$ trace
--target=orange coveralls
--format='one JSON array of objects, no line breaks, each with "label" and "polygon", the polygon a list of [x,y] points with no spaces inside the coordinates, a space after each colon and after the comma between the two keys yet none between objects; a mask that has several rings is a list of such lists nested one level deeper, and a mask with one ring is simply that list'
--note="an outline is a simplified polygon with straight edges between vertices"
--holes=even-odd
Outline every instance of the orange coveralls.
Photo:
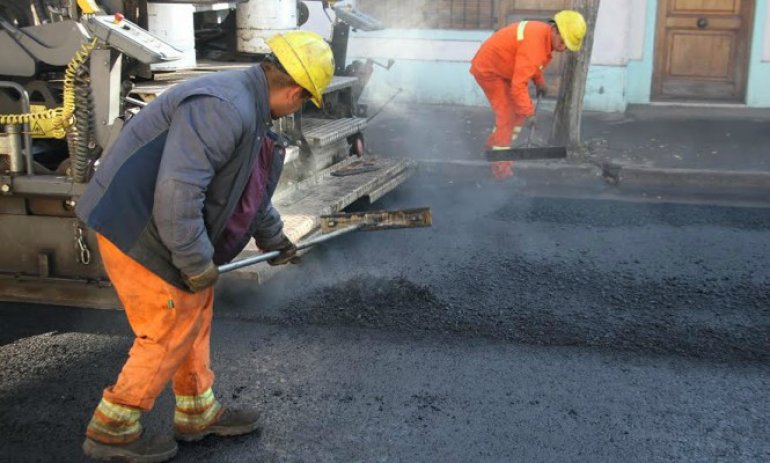
[{"label": "orange coveralls", "polygon": [[[136,422],[140,416],[124,409],[149,411],[170,379],[177,402],[174,422],[180,427],[190,420],[206,421],[193,423],[197,430],[217,418],[222,409],[212,395],[207,396],[214,382],[214,374],[210,368],[210,337],[213,314],[214,286],[196,293],[189,293],[168,283],[134,260],[101,235],[96,236],[105,268],[124,307],[130,325],[136,337],[128,358],[115,384],[104,390],[103,398],[111,404],[100,404],[87,430],[87,435],[103,442],[120,444],[134,440],[141,431],[140,425],[124,426],[128,422]],[[122,435],[113,435],[123,425]],[[109,411],[117,406],[118,411]]]},{"label": "orange coveralls", "polygon": [[[534,115],[534,110],[528,89],[529,80],[533,80],[537,87],[546,86],[542,71],[551,62],[551,26],[547,23],[536,21],[523,21],[514,23],[499,30],[483,43],[471,63],[470,71],[486,95],[495,114],[495,127],[486,142],[485,148],[510,146],[521,131],[526,118]],[[493,173],[497,179],[512,175],[512,161],[506,161],[492,164]]]},{"label": "orange coveralls", "polygon": [[150,410],[169,380],[173,379],[173,388],[176,395],[193,396],[205,391],[213,385],[214,375],[210,368],[209,340],[213,311],[214,290],[213,286],[196,293],[189,293],[166,282],[125,254],[101,235],[97,235],[99,248],[108,274],[125,309],[128,320],[137,338],[116,384],[105,390],[104,398],[145,411]]}]

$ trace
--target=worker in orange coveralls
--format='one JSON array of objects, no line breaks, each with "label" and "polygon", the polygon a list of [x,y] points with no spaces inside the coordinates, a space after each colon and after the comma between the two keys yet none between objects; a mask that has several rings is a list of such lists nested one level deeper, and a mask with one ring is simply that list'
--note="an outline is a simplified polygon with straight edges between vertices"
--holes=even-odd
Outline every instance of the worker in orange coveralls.
[{"label": "worker in orange coveralls", "polygon": [[[82,449],[89,458],[100,460],[122,460],[137,463],[161,462],[172,458],[178,450],[176,441],[196,441],[209,435],[230,436],[251,433],[259,428],[259,412],[251,407],[231,407],[219,402],[213,391],[214,375],[209,355],[215,284],[219,274],[218,266],[230,261],[253,239],[261,251],[280,251],[269,263],[276,266],[294,261],[297,248],[284,233],[282,219],[270,201],[282,170],[285,153],[283,138],[271,130],[272,120],[297,112],[308,100],[323,108],[322,96],[333,75],[335,66],[331,47],[320,35],[305,31],[288,31],[265,40],[272,53],[261,63],[247,69],[214,73],[175,85],[129,120],[105,156],[77,207],[77,215],[97,233],[99,249],[108,275],[122,303],[136,339],[115,384],[105,389],[88,425]],[[144,432],[139,416],[151,409],[169,381],[175,397],[174,438]]]},{"label": "worker in orange coveralls", "polygon": [[[500,150],[509,149],[520,133],[527,119],[534,116],[534,110],[528,89],[529,80],[533,80],[539,96],[546,96],[546,84],[542,70],[550,63],[553,51],[562,52],[566,49],[575,52],[580,50],[587,26],[583,16],[577,11],[565,10],[558,12],[550,22],[524,21],[511,24],[494,33],[480,48],[473,59],[470,71],[486,95],[495,114],[495,127],[485,143],[486,150]],[[499,180],[512,176],[513,161],[492,162],[492,175]]]}]

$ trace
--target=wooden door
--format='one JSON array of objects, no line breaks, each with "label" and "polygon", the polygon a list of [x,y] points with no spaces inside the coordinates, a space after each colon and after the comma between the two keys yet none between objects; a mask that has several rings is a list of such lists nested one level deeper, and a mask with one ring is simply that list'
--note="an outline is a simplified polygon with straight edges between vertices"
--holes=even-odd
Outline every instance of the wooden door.
[{"label": "wooden door", "polygon": [[[572,0],[499,0],[498,5],[498,28],[504,27],[514,22],[525,20],[549,21],[559,11],[572,8]],[[554,99],[558,94],[565,61],[565,53],[559,53],[553,52],[552,61],[544,71],[549,97]]]},{"label": "wooden door", "polygon": [[744,101],[746,84],[754,0],[660,0],[657,21],[657,32],[652,97],[658,100],[699,100]]}]

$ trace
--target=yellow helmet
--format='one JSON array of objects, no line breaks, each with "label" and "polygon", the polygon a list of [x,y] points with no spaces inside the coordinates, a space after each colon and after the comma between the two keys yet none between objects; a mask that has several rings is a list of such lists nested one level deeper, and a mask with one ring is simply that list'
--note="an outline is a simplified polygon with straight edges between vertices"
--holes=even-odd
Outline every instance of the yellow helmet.
[{"label": "yellow helmet", "polygon": [[581,13],[573,10],[564,10],[557,13],[554,18],[560,34],[565,43],[566,47],[571,51],[576,52],[580,50],[587,28],[585,20]]},{"label": "yellow helmet", "polygon": [[312,95],[311,99],[318,108],[322,107],[322,98],[324,91],[332,79],[335,67],[333,53],[327,42],[318,34],[306,31],[291,31],[284,33],[280,33],[268,38],[266,42],[281,65],[296,83],[308,91]]}]

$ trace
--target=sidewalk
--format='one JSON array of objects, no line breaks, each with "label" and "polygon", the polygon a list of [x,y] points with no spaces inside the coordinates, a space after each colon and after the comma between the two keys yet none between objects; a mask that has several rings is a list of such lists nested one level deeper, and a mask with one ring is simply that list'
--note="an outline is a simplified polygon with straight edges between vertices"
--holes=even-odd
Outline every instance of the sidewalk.
[{"label": "sidewalk", "polygon": [[[572,181],[603,181],[609,184],[638,187],[695,187],[738,191],[742,194],[770,195],[770,111],[730,109],[651,107],[630,108],[625,114],[585,113],[583,120],[582,138],[585,148],[579,153],[572,153],[569,159],[560,161],[516,162],[515,175],[525,178],[556,178]],[[372,121],[366,133],[368,145],[372,152],[408,157],[428,166],[457,166],[485,168],[481,149],[494,119],[489,108],[433,105],[391,105]],[[533,143],[538,145],[551,132],[552,112],[540,111]],[[528,139],[526,130],[517,142],[522,145]]]}]

